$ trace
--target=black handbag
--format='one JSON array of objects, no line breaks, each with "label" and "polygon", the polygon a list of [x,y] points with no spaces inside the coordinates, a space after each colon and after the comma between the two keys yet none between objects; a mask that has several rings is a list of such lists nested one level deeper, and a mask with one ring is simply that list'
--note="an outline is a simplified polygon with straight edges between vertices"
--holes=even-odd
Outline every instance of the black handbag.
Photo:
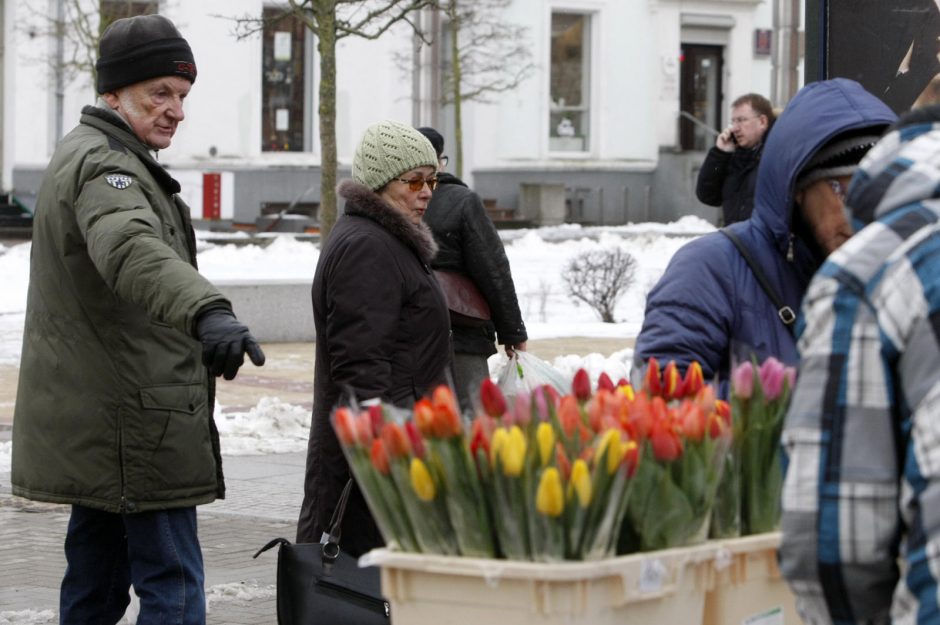
[{"label": "black handbag", "polygon": [[294,544],[284,538],[275,538],[259,550],[254,558],[278,544],[277,583],[277,616],[279,625],[388,625],[390,621],[390,606],[380,593],[380,570],[376,567],[359,567],[355,558],[340,551],[341,524],[350,490],[354,481],[350,479],[343,491],[332,518],[326,542]]}]

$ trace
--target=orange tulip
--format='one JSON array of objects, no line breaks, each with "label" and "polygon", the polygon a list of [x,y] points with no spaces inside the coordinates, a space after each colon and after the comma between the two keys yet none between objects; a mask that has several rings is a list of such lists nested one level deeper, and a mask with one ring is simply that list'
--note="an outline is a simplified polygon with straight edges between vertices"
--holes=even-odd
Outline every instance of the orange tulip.
[{"label": "orange tulip", "polygon": [[556,445],[556,455],[555,453],[556,464],[561,474],[563,480],[566,481],[569,479],[571,471],[571,465],[564,450],[563,446],[559,441]]},{"label": "orange tulip", "polygon": [[368,411],[360,413],[354,420],[356,435],[359,444],[365,447],[370,447],[374,434],[372,427],[372,422]]},{"label": "orange tulip", "polygon": [[371,461],[373,465],[378,471],[384,475],[389,475],[390,469],[388,454],[382,439],[374,439],[371,446],[370,455]]},{"label": "orange tulip", "polygon": [[686,438],[697,443],[704,438],[706,423],[705,414],[700,405],[690,400],[683,400],[679,408],[679,420],[682,431]]},{"label": "orange tulip", "polygon": [[670,360],[662,373],[662,396],[667,400],[677,399],[681,394],[681,384],[682,380],[679,374],[677,366],[674,360]]},{"label": "orange tulip", "polygon": [[411,450],[407,436],[401,426],[395,423],[389,422],[383,425],[381,432],[381,439],[389,456],[393,458],[398,458],[410,455]]},{"label": "orange tulip", "polygon": [[578,432],[581,424],[581,415],[577,400],[573,395],[566,395],[561,399],[561,403],[558,407],[558,419],[566,436],[570,438],[575,436]]},{"label": "orange tulip", "polygon": [[449,386],[441,385],[434,389],[431,400],[434,414],[434,424],[433,428],[438,438],[447,438],[460,435],[462,430],[458,405],[453,393]]},{"label": "orange tulip", "polygon": [[703,387],[705,387],[702,368],[698,361],[693,361],[688,367],[682,384],[684,396],[691,397],[696,396]]},{"label": "orange tulip", "polygon": [[335,428],[338,439],[345,446],[352,446],[356,444],[356,439],[354,419],[348,408],[344,407],[340,407],[335,411],[334,418]]},{"label": "orange tulip", "polygon": [[434,410],[430,401],[426,398],[422,398],[415,403],[413,411],[414,416],[414,420],[421,434],[426,437],[434,436]]}]

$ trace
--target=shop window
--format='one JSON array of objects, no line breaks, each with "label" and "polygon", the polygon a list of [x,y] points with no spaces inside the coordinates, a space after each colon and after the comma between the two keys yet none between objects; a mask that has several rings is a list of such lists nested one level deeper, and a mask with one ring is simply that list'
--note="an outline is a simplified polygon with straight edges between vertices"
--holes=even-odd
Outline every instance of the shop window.
[{"label": "shop window", "polygon": [[307,61],[306,30],[302,21],[290,15],[274,20],[284,10],[272,7],[263,9],[265,22],[263,33],[262,110],[262,151],[277,152],[297,152],[305,150],[305,144],[307,121],[305,117],[307,96]]},{"label": "shop window", "polygon": [[590,16],[585,14],[554,12],[551,27],[549,150],[553,152],[584,152],[589,149],[590,121],[589,100],[590,52]]}]

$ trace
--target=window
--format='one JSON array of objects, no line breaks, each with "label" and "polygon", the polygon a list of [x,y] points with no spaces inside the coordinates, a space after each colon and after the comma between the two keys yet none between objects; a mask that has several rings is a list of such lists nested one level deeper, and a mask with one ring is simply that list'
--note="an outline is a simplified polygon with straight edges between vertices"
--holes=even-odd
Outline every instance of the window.
[{"label": "window", "polygon": [[264,9],[263,16],[266,21],[263,32],[262,109],[262,151],[272,151],[297,152],[305,150],[306,128],[309,124],[306,118],[307,85],[306,30],[302,21],[292,16],[273,21],[284,10],[272,7]]},{"label": "window", "polygon": [[589,150],[589,85],[590,63],[589,53],[590,45],[590,17],[584,14],[557,12],[552,14],[551,39],[549,146],[550,151],[565,152],[583,152]]},{"label": "window", "polygon": [[683,44],[681,57],[680,100],[681,109],[685,114],[680,119],[680,144],[683,150],[707,150],[715,143],[715,133],[721,129],[722,98],[723,46],[713,45]]}]

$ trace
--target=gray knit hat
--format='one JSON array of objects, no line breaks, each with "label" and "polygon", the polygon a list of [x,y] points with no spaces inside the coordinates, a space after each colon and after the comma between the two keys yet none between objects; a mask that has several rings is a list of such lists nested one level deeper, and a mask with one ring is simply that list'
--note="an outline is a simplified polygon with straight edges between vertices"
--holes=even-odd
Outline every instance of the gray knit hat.
[{"label": "gray knit hat", "polygon": [[365,185],[374,190],[380,189],[390,181],[410,170],[423,166],[438,167],[438,158],[433,146],[419,131],[408,125],[391,120],[384,120],[374,124],[367,128],[356,150],[352,165],[352,176],[355,181]]},{"label": "gray knit hat", "polygon": [[815,153],[798,175],[796,182],[796,190],[800,191],[821,179],[855,174],[858,164],[872,146],[878,142],[883,126],[874,127],[854,130],[838,135],[829,141]]}]

